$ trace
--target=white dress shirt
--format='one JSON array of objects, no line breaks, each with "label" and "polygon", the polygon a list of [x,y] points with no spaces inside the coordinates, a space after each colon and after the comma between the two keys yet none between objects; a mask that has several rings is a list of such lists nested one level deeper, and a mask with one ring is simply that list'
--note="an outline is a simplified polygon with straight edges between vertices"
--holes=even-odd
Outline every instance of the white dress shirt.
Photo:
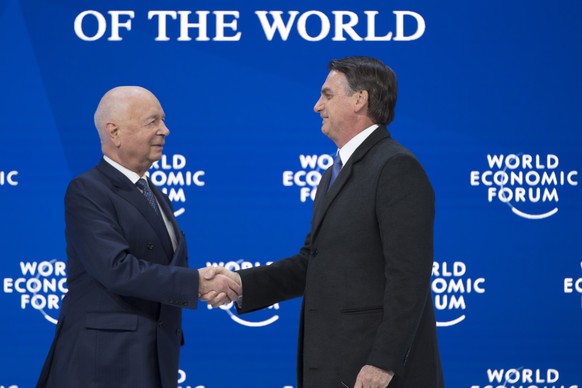
[{"label": "white dress shirt", "polygon": [[371,134],[377,127],[378,129],[378,124],[373,124],[373,125],[360,132],[349,141],[340,149],[339,148],[340,157],[342,161],[342,167],[344,166],[355,151]]}]

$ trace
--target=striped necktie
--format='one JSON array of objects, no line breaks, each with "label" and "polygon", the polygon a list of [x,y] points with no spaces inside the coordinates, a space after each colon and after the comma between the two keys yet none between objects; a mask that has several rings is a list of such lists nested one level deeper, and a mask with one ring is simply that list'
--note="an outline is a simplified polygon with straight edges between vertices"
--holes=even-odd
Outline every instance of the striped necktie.
[{"label": "striped necktie", "polygon": [[146,180],[142,178],[136,182],[136,186],[140,189],[142,193],[148,202],[152,207],[158,216],[159,214],[160,216],[160,211],[158,205],[152,192]]}]

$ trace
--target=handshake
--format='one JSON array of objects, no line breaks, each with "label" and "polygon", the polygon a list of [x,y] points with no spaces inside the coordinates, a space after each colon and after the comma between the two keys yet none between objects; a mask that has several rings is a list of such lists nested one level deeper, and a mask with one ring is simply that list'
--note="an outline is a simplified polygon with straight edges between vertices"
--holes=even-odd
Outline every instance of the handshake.
[{"label": "handshake", "polygon": [[207,267],[198,269],[199,275],[199,290],[198,294],[200,299],[206,301],[214,308],[237,300],[242,294],[242,282],[239,274],[229,270],[224,267]]}]

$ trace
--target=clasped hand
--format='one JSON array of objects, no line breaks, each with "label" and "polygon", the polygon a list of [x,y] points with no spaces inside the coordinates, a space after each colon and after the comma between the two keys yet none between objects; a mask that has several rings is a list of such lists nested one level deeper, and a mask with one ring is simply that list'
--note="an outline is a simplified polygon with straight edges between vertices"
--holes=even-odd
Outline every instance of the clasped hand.
[{"label": "clasped hand", "polygon": [[240,275],[223,267],[207,267],[198,269],[199,275],[199,297],[213,307],[224,305],[236,300],[242,293],[242,283]]}]

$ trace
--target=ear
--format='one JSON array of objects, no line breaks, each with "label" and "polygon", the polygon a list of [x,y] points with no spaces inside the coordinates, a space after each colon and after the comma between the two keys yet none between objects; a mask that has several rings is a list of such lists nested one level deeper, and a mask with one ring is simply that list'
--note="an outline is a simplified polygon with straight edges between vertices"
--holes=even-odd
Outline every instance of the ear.
[{"label": "ear", "polygon": [[117,147],[119,147],[121,142],[119,130],[119,128],[116,124],[112,123],[107,123],[106,126],[105,131],[106,129],[106,134],[109,138],[112,143]]},{"label": "ear", "polygon": [[360,90],[355,93],[355,104],[354,108],[356,113],[365,112],[367,111],[368,105],[368,99],[369,95],[367,90]]}]

